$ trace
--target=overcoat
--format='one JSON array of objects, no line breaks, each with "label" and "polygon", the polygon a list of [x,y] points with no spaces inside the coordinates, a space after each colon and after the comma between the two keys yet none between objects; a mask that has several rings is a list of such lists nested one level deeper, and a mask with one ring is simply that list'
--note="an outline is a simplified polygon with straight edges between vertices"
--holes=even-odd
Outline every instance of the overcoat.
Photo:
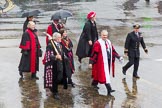
[{"label": "overcoat", "polygon": [[88,20],[85,24],[83,30],[79,39],[78,45],[77,47],[76,54],[79,58],[90,57],[93,45],[91,45],[91,47],[88,42],[90,39],[92,42],[92,44],[94,44],[95,41],[98,40],[98,34],[96,25],[95,21],[93,24],[91,21],[92,20]]},{"label": "overcoat", "polygon": [[137,35],[134,31],[129,33],[128,34],[126,38],[125,46],[125,50],[128,50],[128,56],[131,57],[139,57],[140,56],[140,52],[139,47],[141,43],[142,46],[144,50],[146,47],[145,42],[144,44],[144,40],[140,32],[139,33],[138,37]]},{"label": "overcoat", "polygon": [[72,52],[73,45],[72,41],[68,38],[64,39],[62,39],[61,44],[62,44],[62,48],[64,52],[65,56],[64,58],[65,64],[65,68],[66,74],[68,78],[71,78],[71,76],[74,72],[75,70],[74,63],[73,54],[73,50]]}]

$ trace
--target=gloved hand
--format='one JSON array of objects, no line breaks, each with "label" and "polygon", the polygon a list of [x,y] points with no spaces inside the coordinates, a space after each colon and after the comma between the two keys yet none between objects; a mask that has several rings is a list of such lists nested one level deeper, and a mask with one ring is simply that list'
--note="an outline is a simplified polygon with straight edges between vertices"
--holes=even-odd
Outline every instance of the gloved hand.
[{"label": "gloved hand", "polygon": [[119,59],[119,61],[121,64],[124,63],[124,58],[121,56]]},{"label": "gloved hand", "polygon": [[145,53],[148,53],[148,50],[146,48],[144,49]]}]

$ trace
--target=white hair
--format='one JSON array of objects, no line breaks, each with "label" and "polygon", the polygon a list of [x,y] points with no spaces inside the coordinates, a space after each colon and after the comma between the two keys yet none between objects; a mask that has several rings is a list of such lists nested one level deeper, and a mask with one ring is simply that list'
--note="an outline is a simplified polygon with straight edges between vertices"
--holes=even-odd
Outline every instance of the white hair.
[{"label": "white hair", "polygon": [[56,38],[61,37],[61,34],[57,32],[54,32],[52,36],[53,39],[58,39]]},{"label": "white hair", "polygon": [[27,28],[31,28],[31,25],[35,25],[36,24],[32,21],[29,21],[27,27]]},{"label": "white hair", "polygon": [[105,34],[108,35],[108,31],[106,30],[102,30],[101,33],[101,35]]}]

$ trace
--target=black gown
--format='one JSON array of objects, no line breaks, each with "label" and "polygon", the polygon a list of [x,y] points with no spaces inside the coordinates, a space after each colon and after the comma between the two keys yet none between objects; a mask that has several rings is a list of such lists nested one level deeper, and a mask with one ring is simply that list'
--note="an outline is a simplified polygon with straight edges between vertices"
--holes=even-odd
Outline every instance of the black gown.
[{"label": "black gown", "polygon": [[21,41],[19,48],[21,48],[21,52],[22,54],[20,62],[18,67],[19,69],[19,71],[24,72],[29,72],[36,73],[34,72],[39,71],[39,54],[41,49],[40,49],[41,47],[37,36],[34,32],[33,30],[29,29],[28,29],[23,33]]},{"label": "black gown", "polygon": [[[96,25],[95,21],[93,24],[89,19],[85,24],[79,40],[76,52],[76,55],[80,58],[90,57],[93,45],[96,40],[98,40],[98,34]],[[92,41],[92,45],[90,46],[88,42],[90,40]]]},{"label": "black gown", "polygon": [[[66,78],[67,78],[65,73],[64,66],[65,66],[64,63],[64,51],[63,53],[62,49],[59,49],[57,45],[56,46],[54,42],[54,44],[56,47],[58,51],[62,58],[62,62],[61,60],[58,60],[55,58],[56,52],[53,47],[51,43],[52,42],[48,42],[48,44],[46,48],[45,62],[44,75],[44,88],[50,88],[53,93],[57,93],[58,91],[58,84],[60,84],[62,82],[65,88],[67,88],[67,82]],[[61,48],[61,46],[59,47]]]}]

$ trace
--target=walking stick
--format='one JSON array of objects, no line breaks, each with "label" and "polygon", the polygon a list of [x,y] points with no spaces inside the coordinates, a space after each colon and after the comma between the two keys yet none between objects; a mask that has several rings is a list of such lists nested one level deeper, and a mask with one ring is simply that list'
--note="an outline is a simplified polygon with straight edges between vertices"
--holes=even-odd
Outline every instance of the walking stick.
[{"label": "walking stick", "polygon": [[54,42],[52,40],[52,36],[49,34],[45,32],[43,32],[44,34],[48,36],[48,38],[52,44],[53,47],[56,52],[57,55],[60,55],[55,45],[54,46]]}]

